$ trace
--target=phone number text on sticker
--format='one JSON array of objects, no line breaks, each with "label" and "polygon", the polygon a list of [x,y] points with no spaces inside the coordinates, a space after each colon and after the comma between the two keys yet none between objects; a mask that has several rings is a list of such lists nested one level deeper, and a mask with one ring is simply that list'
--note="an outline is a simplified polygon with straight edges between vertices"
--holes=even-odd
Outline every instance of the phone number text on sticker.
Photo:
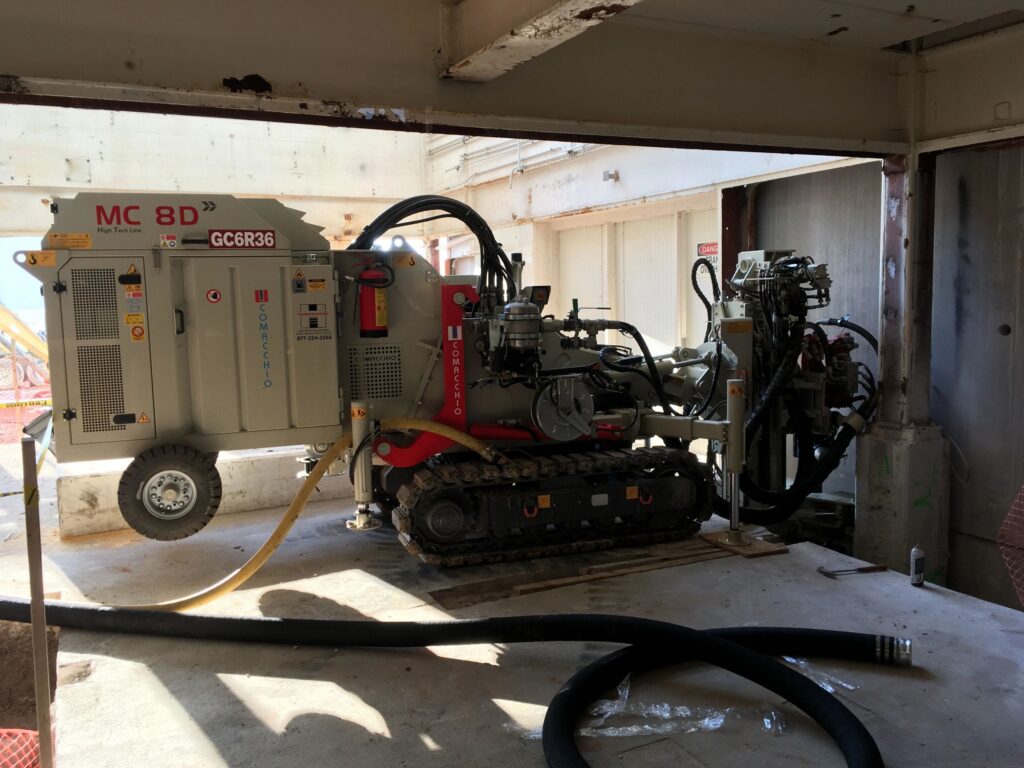
[{"label": "phone number text on sticker", "polygon": [[272,229],[265,230],[209,230],[209,248],[276,248],[276,232]]}]

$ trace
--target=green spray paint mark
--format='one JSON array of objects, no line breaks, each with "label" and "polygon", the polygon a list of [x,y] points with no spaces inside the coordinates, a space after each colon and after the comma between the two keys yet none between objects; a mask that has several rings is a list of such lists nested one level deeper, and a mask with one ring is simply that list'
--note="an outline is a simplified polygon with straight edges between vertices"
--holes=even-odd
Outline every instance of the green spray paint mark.
[{"label": "green spray paint mark", "polygon": [[924,507],[928,508],[932,507],[931,490],[913,501],[912,506],[916,508]]}]

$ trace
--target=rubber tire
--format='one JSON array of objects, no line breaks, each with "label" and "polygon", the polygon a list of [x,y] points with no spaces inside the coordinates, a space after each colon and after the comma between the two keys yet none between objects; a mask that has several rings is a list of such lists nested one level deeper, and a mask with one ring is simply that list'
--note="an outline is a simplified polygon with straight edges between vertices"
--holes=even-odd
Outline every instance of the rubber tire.
[{"label": "rubber tire", "polygon": [[[150,449],[136,456],[121,476],[118,488],[118,503],[123,518],[137,532],[148,538],[161,541],[179,540],[192,535],[206,526],[218,509],[222,494],[221,478],[210,455],[180,444],[169,444]],[[160,520],[147,510],[140,497],[144,483],[154,474],[165,470],[176,470],[187,474],[196,486],[196,503],[188,513],[176,520]]]}]

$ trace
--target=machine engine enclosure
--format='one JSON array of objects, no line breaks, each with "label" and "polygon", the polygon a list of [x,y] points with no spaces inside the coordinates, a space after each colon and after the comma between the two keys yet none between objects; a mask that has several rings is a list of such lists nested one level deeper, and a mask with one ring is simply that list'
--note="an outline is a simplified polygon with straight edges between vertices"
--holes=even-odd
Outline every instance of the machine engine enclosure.
[{"label": "machine engine enclosure", "polygon": [[42,282],[51,359],[55,439],[61,461],[91,460],[135,455],[151,447],[171,442],[184,443],[204,452],[335,440],[343,410],[338,383],[336,311],[338,284],[327,241],[297,213],[274,201],[212,196],[198,204],[194,196],[79,194],[75,199],[54,201],[55,222],[41,249],[16,255],[16,259]]}]

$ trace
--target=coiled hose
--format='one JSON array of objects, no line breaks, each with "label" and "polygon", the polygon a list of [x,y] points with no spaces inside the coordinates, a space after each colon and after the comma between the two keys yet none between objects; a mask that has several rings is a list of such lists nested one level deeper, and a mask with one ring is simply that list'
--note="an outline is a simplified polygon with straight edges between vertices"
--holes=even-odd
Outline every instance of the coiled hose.
[{"label": "coiled hose", "polygon": [[[433,623],[264,618],[234,618],[47,602],[47,623],[73,629],[219,641],[338,647],[417,647],[452,644],[586,641],[630,644],[579,671],[554,697],[544,722],[543,749],[551,768],[587,767],[574,742],[575,723],[586,706],[627,674],[692,660],[713,664],[752,681],[793,703],[821,726],[833,738],[851,768],[881,768],[884,763],[871,734],[841,702],[802,675],[765,654],[822,655],[840,659],[892,664],[909,664],[909,642],[888,636],[818,630],[748,627],[703,631],[664,622],[623,616],[576,614],[503,617]],[[30,607],[26,599],[6,598],[0,600],[0,620],[29,622]]]},{"label": "coiled hose", "polygon": [[[148,605],[122,606],[126,608],[159,611],[179,611],[188,610],[208,603],[234,590],[254,575],[266,562],[281,544],[305,507],[311,495],[331,464],[351,445],[351,434],[346,434],[337,440],[323,455],[305,479],[273,532],[254,554],[240,567],[217,582],[195,593],[176,599]],[[382,431],[399,430],[411,430],[431,432],[447,438],[479,454],[486,460],[492,461],[498,456],[491,446],[457,429],[429,420],[407,418],[383,419],[381,425]]]}]

